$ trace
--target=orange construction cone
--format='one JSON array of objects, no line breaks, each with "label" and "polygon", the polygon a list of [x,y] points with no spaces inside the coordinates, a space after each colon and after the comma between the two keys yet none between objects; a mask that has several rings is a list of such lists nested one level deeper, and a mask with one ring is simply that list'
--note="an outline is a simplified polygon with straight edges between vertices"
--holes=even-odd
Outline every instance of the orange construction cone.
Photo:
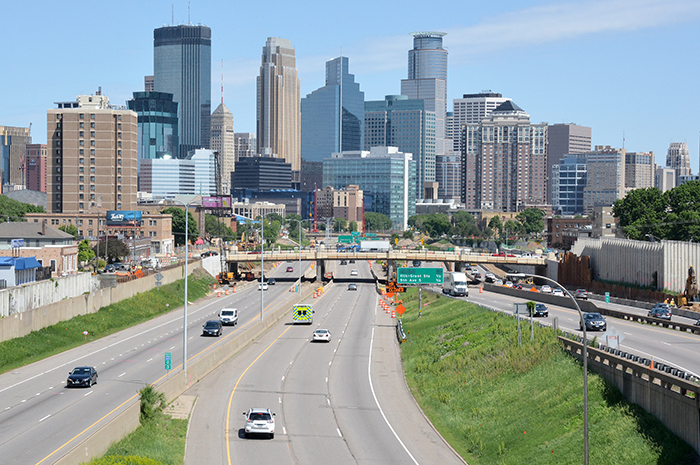
[{"label": "orange construction cone", "polygon": [[217,297],[221,297],[221,293],[219,290],[217,293]]},{"label": "orange construction cone", "polygon": [[227,288],[225,291],[225,295],[229,295],[229,291]]},{"label": "orange construction cone", "polygon": [[391,318],[396,318],[395,312],[393,309],[391,312]]},{"label": "orange construction cone", "polygon": [[216,289],[217,284],[215,284],[217,283],[213,284],[213,289]]},{"label": "orange construction cone", "polygon": [[650,369],[654,369],[654,361],[653,356],[651,361],[650,368]]},{"label": "orange construction cone", "polygon": [[481,293],[483,293],[483,286],[480,286],[479,291]]},{"label": "orange construction cone", "polygon": [[234,284],[233,289],[233,293],[236,293],[236,287]]}]

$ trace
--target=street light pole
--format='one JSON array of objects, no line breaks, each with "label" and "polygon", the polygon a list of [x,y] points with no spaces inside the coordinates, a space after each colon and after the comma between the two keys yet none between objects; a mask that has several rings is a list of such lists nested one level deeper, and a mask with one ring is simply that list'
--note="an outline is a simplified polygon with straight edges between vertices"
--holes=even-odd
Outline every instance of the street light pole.
[{"label": "street light pole", "polygon": [[264,279],[264,212],[261,216],[261,274],[261,278],[260,287],[261,295],[260,304],[261,302],[260,311],[260,321],[262,324],[263,320],[264,298],[264,285],[263,287]]},{"label": "street light pole", "polygon": [[584,412],[584,465],[588,465],[589,463],[588,405],[588,401],[587,352],[587,336],[586,327],[582,312],[577,301],[566,288],[556,281],[545,276],[525,273],[514,273],[507,275],[518,278],[527,277],[539,278],[551,282],[564,291],[573,302],[579,314],[581,324],[583,331],[583,347],[582,351],[583,361],[583,371],[584,385],[583,390]]}]

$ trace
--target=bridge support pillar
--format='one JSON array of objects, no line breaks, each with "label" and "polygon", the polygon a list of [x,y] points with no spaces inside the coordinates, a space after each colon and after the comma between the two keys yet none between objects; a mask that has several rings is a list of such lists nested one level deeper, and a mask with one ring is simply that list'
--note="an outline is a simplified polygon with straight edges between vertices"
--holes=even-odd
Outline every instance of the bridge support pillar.
[{"label": "bridge support pillar", "polygon": [[452,262],[445,261],[443,263],[445,267],[448,272],[454,271]]},{"label": "bridge support pillar", "polygon": [[463,262],[455,262],[455,270],[453,271],[459,272],[463,272],[464,270],[465,263]]},{"label": "bridge support pillar", "polygon": [[393,277],[395,269],[394,266],[394,260],[391,260],[387,259],[387,282],[392,281],[393,281]]},{"label": "bridge support pillar", "polygon": [[320,260],[320,259],[316,261],[316,276],[315,281],[320,281],[322,280],[325,273],[325,260]]}]

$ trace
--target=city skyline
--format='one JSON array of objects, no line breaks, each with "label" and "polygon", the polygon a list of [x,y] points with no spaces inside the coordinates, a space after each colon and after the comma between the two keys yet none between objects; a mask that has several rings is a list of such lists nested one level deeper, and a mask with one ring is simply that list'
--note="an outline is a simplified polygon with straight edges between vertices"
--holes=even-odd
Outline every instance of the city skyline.
[{"label": "city skyline", "polygon": [[[400,93],[401,80],[407,78],[406,62],[412,46],[411,31],[446,31],[443,44],[449,52],[447,111],[452,111],[452,99],[489,89],[512,98],[531,115],[531,122],[574,123],[592,128],[592,145],[612,145],[634,151],[665,154],[671,141],[688,143],[693,171],[698,172],[698,144],[700,125],[683,102],[696,100],[700,91],[692,78],[698,75],[700,4],[690,1],[613,1],[531,2],[526,6],[513,2],[491,6],[476,4],[465,8],[456,2],[446,1],[445,8],[419,15],[400,9],[398,4],[373,5],[371,17],[360,4],[333,10],[343,21],[332,21],[332,13],[308,2],[300,4],[295,12],[273,7],[264,27],[237,20],[245,16],[255,17],[255,6],[193,3],[189,14],[193,24],[205,23],[212,31],[212,101],[220,100],[220,60],[224,62],[224,101],[234,115],[238,132],[255,132],[255,81],[260,67],[260,48],[268,36],[287,37],[295,46],[302,96],[324,85],[323,63],[341,54],[349,58],[366,100],[381,100],[387,95]],[[32,143],[45,143],[45,114],[55,101],[69,101],[100,86],[113,104],[124,105],[134,92],[143,90],[143,76],[153,74],[153,29],[172,24],[187,24],[187,5],[161,2],[145,5],[127,1],[117,6],[95,5],[92,14],[108,21],[83,21],[78,28],[63,28],[77,11],[48,2],[7,6],[7,15],[24,21],[12,21],[0,34],[4,44],[18,44],[5,50],[5,63],[12,64],[12,71],[4,77],[6,92],[0,95],[1,125],[27,127],[32,122]],[[45,45],[50,34],[81,49],[80,54],[56,53]],[[444,15],[444,11],[458,11],[465,10],[464,16]],[[127,36],[119,31],[129,23]],[[376,32],[361,36],[358,30]],[[318,19],[311,30],[308,21]],[[25,21],[35,27],[20,26]]]}]

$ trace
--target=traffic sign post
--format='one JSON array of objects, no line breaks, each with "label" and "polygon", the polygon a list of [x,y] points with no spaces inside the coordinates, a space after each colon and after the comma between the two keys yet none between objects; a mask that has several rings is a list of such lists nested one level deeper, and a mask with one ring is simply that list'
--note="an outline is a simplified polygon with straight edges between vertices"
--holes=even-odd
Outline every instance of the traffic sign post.
[{"label": "traffic sign post", "polygon": [[610,294],[611,293],[607,292],[605,294],[605,301],[606,303],[610,303]]},{"label": "traffic sign post", "polygon": [[443,268],[397,268],[397,283],[401,285],[404,284],[443,284]]},{"label": "traffic sign post", "polygon": [[171,354],[170,352],[166,352],[165,355],[165,370],[171,370]]}]

